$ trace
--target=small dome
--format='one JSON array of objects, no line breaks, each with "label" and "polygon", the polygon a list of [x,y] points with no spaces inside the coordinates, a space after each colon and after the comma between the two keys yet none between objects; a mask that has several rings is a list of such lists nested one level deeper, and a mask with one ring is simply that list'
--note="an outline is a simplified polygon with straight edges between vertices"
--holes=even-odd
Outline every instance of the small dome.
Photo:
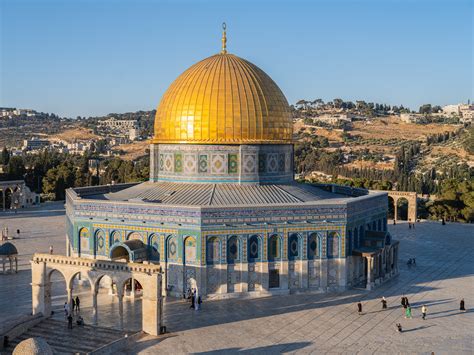
[{"label": "small dome", "polygon": [[29,338],[22,341],[16,346],[12,354],[15,355],[53,355],[54,353],[52,349],[45,339],[38,337]]},{"label": "small dome", "polygon": [[16,248],[12,243],[8,242],[4,243],[5,244],[0,245],[0,255],[2,256],[6,256],[17,255],[18,253],[17,249]]}]

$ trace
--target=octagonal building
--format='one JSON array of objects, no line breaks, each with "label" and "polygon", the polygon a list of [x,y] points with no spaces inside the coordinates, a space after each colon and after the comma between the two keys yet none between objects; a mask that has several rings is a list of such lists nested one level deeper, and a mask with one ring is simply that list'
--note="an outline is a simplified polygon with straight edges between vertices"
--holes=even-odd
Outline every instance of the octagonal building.
[{"label": "octagonal building", "polygon": [[254,64],[227,52],[224,31],[222,51],[193,65],[178,77],[164,94],[156,112],[154,134],[150,147],[150,180],[144,183],[111,185],[69,189],[67,193],[67,232],[68,254],[74,256],[161,264],[164,272],[163,294],[181,297],[191,288],[197,288],[200,295],[210,298],[269,295],[308,290],[324,292],[341,290],[357,285],[369,288],[397,274],[398,243],[392,240],[387,231],[387,194],[334,185],[313,185],[297,183],[294,179],[293,126],[288,103],[282,91],[268,75]]}]

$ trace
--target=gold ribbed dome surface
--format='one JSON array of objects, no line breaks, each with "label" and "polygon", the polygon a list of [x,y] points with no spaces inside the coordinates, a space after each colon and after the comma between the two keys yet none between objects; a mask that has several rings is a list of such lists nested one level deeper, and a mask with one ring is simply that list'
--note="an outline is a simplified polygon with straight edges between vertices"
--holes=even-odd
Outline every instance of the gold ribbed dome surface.
[{"label": "gold ribbed dome surface", "polygon": [[225,52],[204,59],[192,66],[177,78],[166,91],[157,109],[154,130],[153,143],[237,144],[289,143],[292,139],[292,124],[288,102],[276,83],[262,70],[250,62]]}]

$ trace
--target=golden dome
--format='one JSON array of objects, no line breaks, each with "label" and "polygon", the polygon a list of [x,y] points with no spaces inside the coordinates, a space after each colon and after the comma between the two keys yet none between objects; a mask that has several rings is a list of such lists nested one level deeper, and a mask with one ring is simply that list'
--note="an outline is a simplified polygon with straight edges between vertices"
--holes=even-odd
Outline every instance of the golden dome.
[{"label": "golden dome", "polygon": [[223,38],[223,49],[221,53],[202,60],[189,68],[174,81],[165,93],[157,109],[154,130],[154,143],[240,144],[290,143],[292,139],[292,123],[288,102],[280,89],[268,75],[255,65],[226,51]]}]

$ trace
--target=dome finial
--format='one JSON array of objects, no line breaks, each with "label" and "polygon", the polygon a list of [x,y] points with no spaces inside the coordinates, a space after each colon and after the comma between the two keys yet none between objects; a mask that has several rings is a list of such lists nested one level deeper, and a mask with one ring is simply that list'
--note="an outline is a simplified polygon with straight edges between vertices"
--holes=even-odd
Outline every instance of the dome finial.
[{"label": "dome finial", "polygon": [[227,44],[226,31],[226,24],[227,23],[223,22],[222,27],[223,31],[222,38],[222,47],[221,54],[225,54],[227,53],[226,42]]}]

